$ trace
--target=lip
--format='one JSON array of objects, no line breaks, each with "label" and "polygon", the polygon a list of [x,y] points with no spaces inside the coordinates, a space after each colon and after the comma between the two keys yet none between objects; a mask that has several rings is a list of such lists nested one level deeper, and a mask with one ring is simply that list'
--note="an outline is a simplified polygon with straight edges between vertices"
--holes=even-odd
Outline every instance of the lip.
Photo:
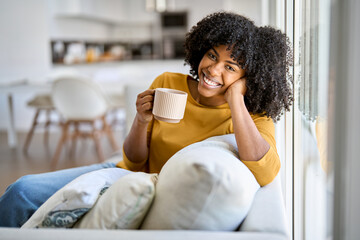
[{"label": "lip", "polygon": [[[203,85],[204,85],[209,88],[217,88],[222,87],[222,84],[220,83],[215,79],[210,77],[204,72],[202,72],[203,74],[202,79],[203,77],[202,81]],[[216,83],[216,85],[210,84],[208,81],[207,83],[205,79],[210,80],[212,82]]]}]

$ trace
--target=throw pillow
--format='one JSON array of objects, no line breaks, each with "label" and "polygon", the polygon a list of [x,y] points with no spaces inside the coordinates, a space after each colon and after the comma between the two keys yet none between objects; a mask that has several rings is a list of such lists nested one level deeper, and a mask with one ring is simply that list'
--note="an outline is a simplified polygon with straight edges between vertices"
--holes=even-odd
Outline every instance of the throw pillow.
[{"label": "throw pillow", "polygon": [[234,135],[230,134],[209,139],[186,147],[173,155],[163,167],[159,174],[158,181],[156,188],[156,196],[152,206],[141,227],[143,229],[178,229],[223,231],[232,230],[236,230],[247,214],[250,208],[255,194],[260,187],[250,170],[238,159],[236,150],[237,148]]},{"label": "throw pillow", "polygon": [[69,228],[73,226],[76,222],[81,217],[93,206],[101,194],[105,192],[108,187],[112,185],[115,181],[132,172],[118,168],[109,168],[95,171],[82,175],[69,183],[59,190],[46,201],[32,216],[22,227],[23,228]]},{"label": "throw pillow", "polygon": [[136,172],[123,177],[114,183],[103,195],[94,206],[74,227],[79,228],[106,229],[138,229],[152,202],[155,192],[155,185],[157,178],[157,174],[149,174],[140,172]]}]

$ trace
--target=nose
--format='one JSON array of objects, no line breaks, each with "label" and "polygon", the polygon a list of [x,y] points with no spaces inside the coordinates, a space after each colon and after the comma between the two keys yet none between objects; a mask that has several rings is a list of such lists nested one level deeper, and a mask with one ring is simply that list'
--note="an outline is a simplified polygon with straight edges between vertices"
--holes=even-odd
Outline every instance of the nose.
[{"label": "nose", "polygon": [[220,76],[221,72],[221,64],[219,63],[214,63],[212,64],[207,68],[211,76]]}]

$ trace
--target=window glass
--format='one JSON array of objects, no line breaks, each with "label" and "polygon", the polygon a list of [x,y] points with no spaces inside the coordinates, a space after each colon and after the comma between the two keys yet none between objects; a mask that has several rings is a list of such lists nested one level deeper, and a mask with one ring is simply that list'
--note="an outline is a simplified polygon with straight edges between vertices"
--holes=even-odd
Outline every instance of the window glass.
[{"label": "window glass", "polygon": [[294,47],[295,64],[294,77],[295,81],[294,90],[295,99],[294,108],[294,152],[294,239],[327,239],[331,236],[332,216],[331,210],[332,196],[332,167],[327,158],[327,131],[329,96],[329,79],[328,75],[329,53],[329,26],[330,4],[324,0],[299,0],[295,2],[294,39]]}]

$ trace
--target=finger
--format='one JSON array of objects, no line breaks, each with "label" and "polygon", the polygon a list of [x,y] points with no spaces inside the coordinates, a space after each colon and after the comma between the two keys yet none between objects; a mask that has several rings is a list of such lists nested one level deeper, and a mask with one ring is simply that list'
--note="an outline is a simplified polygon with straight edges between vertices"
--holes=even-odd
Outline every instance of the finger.
[{"label": "finger", "polygon": [[151,102],[147,102],[141,105],[141,109],[144,111],[151,111],[153,107],[153,103]]},{"label": "finger", "polygon": [[143,98],[144,96],[151,95],[153,96],[155,94],[155,90],[153,89],[148,89],[143,92],[139,94],[138,93],[138,98]]},{"label": "finger", "polygon": [[139,98],[136,103],[136,106],[141,106],[147,103],[153,103],[154,99],[155,98],[151,95],[147,95],[147,96],[142,97],[144,98]]},{"label": "finger", "polygon": [[138,104],[142,104],[149,101],[153,101],[154,96],[151,91],[147,91],[149,90],[146,91],[142,93],[138,94],[136,102]]},{"label": "finger", "polygon": [[150,112],[151,114],[153,106],[153,102],[147,102],[142,104],[137,104],[136,109],[137,107],[137,112],[140,113],[145,113]]},{"label": "finger", "polygon": [[153,102],[154,100],[154,96],[152,95],[147,95],[143,97],[142,96],[141,101],[145,103],[146,102]]}]

